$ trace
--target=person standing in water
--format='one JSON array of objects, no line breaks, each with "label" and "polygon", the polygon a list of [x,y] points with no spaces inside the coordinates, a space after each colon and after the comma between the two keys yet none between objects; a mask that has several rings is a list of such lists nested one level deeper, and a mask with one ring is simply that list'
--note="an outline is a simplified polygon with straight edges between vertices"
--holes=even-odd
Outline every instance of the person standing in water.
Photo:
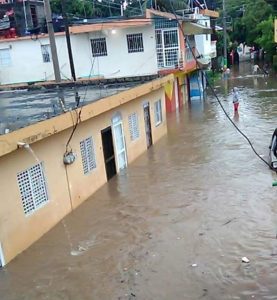
[{"label": "person standing in water", "polygon": [[233,89],[233,99],[234,111],[236,112],[238,111],[239,103],[239,99],[238,90],[235,86]]}]

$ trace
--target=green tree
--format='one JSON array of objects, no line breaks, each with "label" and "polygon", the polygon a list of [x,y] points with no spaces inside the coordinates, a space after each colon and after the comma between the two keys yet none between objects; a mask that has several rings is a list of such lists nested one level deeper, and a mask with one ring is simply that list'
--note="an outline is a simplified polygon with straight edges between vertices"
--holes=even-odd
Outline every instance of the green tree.
[{"label": "green tree", "polygon": [[259,24],[258,24],[256,29],[259,34],[255,41],[258,45],[266,51],[267,56],[271,59],[275,53],[276,52],[275,48],[274,37],[274,19],[271,15],[268,19],[263,21]]}]

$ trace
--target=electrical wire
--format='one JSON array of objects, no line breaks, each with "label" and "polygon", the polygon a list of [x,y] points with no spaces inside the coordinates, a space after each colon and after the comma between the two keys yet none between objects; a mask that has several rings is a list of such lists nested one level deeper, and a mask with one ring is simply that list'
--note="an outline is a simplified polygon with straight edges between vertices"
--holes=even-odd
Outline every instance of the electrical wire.
[{"label": "electrical wire", "polygon": [[[226,111],[217,94],[210,82],[206,74],[202,69],[195,55],[189,42],[189,39],[185,39],[190,49],[194,59],[199,69],[202,73],[205,78],[208,85],[211,91],[227,118],[235,128],[246,140],[250,146],[256,156],[263,162],[273,171],[277,172],[264,158],[260,156],[253,145],[253,144],[246,134],[237,126],[231,118]],[[172,0],[168,0],[170,1],[171,8],[180,29],[184,38],[186,37],[184,33],[183,29],[179,21],[172,3]]]},{"label": "electrical wire", "polygon": [[[82,99],[82,101],[80,101],[78,106],[75,108],[76,116],[76,123],[73,127],[72,131],[66,144],[66,150],[65,154],[72,151],[72,150],[71,146],[69,151],[69,149],[70,143],[76,131],[78,126],[81,121],[81,117],[83,106],[84,108],[84,103],[87,96],[88,86],[89,88],[89,82],[86,86],[84,95]],[[90,80],[93,70],[96,57],[94,57],[92,62],[89,74],[88,80]],[[103,23],[102,26],[99,32],[99,36],[100,36],[103,28]],[[78,113],[77,111],[80,106],[82,106],[81,107]]]}]

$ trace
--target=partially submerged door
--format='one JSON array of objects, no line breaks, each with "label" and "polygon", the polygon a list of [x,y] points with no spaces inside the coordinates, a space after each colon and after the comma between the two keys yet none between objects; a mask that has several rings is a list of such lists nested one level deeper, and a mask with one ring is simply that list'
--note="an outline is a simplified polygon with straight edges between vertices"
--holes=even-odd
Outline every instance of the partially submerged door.
[{"label": "partially submerged door", "polygon": [[4,256],[1,243],[0,244],[0,268],[4,266],[5,264],[4,260]]},{"label": "partially submerged door", "polygon": [[111,127],[109,126],[101,131],[102,141],[104,158],[106,171],[107,178],[108,180],[112,178],[116,173],[115,155],[114,154],[113,140]]},{"label": "partially submerged door", "polygon": [[123,130],[122,119],[122,118],[120,113],[116,113],[112,119],[113,129],[115,144],[117,159],[118,169],[120,170],[126,168],[127,164],[127,159],[124,134]]},{"label": "partially submerged door", "polygon": [[152,144],[152,137],[151,126],[150,113],[149,102],[148,102],[143,105],[144,110],[144,114],[145,126],[146,134],[147,148],[149,148]]}]

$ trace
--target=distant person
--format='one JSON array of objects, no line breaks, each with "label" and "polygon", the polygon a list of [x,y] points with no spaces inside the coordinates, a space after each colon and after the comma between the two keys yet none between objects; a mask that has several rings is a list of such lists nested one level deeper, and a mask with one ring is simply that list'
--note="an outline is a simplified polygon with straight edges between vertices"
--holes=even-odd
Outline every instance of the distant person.
[{"label": "distant person", "polygon": [[264,75],[267,76],[269,75],[269,64],[267,63],[265,63],[263,67]]},{"label": "distant person", "polygon": [[259,73],[257,72],[261,69],[260,68],[256,63],[253,67],[253,74],[255,75]]},{"label": "distant person", "polygon": [[233,89],[233,99],[234,111],[237,112],[238,112],[239,102],[239,97],[238,90],[235,86]]},{"label": "distant person", "polygon": [[226,67],[228,66],[224,65],[223,70],[223,78],[226,79],[230,77],[230,69]]}]

